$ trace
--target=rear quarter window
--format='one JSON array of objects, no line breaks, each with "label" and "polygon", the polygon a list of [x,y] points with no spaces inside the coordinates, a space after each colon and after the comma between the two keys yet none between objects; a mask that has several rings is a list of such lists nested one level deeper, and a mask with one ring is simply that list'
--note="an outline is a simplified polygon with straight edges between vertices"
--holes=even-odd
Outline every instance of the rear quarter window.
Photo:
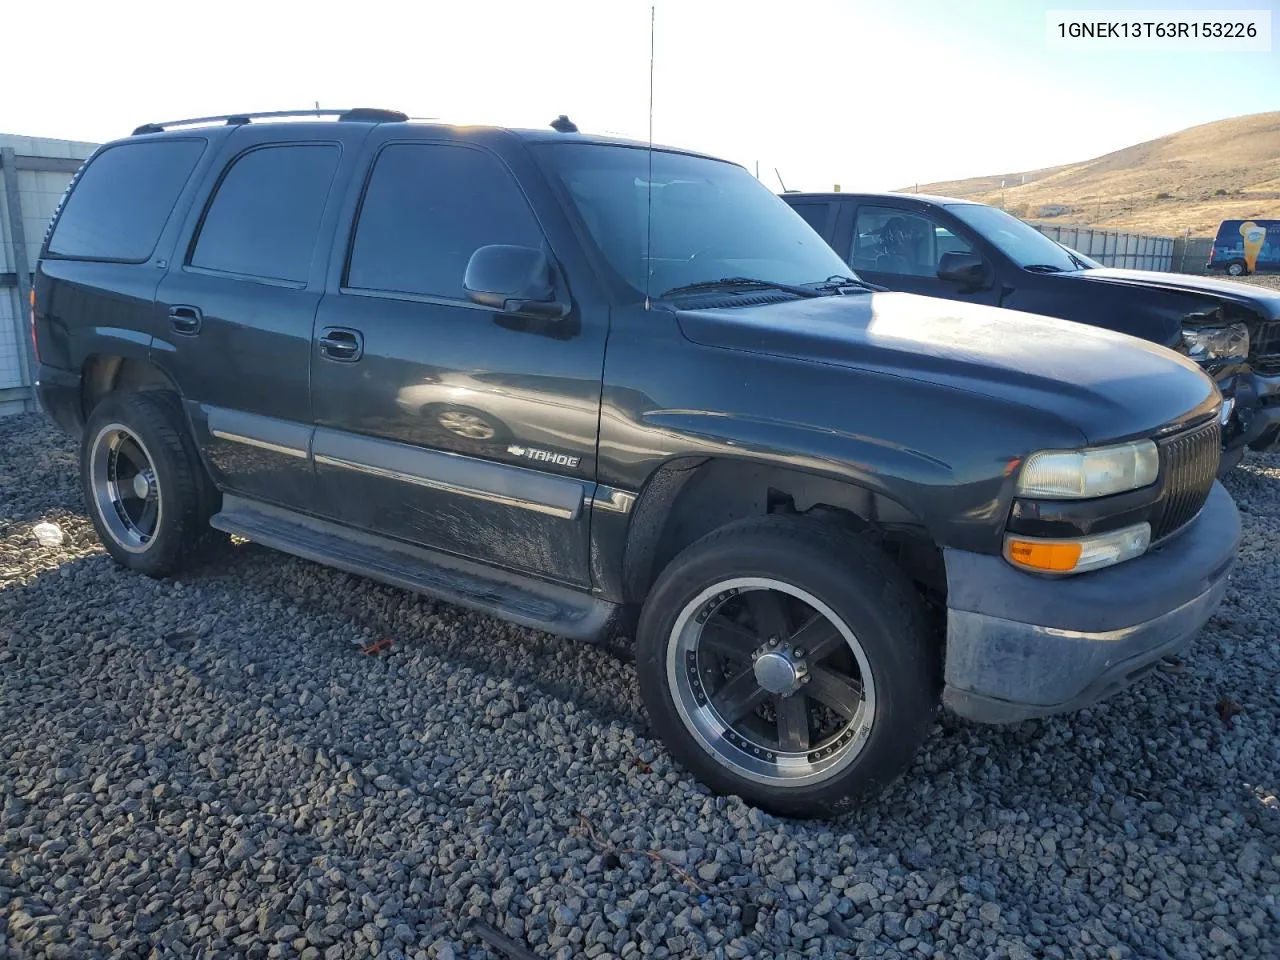
[{"label": "rear quarter window", "polygon": [[106,148],[92,158],[73,184],[49,238],[48,253],[61,258],[142,262],[150,257],[178,197],[193,171],[208,142],[201,138],[128,142]]}]

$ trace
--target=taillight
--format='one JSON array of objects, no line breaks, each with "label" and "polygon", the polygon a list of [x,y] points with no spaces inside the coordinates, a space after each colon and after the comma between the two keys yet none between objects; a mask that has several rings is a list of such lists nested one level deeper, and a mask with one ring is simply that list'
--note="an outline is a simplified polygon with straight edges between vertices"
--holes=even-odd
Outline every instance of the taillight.
[{"label": "taillight", "polygon": [[37,363],[42,363],[40,353],[36,329],[36,294],[34,284],[30,290],[29,296],[30,314],[30,333],[33,349],[34,356]]}]

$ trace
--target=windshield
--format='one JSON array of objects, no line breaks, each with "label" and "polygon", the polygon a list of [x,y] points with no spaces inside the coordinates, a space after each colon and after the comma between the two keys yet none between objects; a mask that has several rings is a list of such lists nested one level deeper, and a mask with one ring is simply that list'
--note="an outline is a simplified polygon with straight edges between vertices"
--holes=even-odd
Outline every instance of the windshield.
[{"label": "windshield", "polygon": [[1021,220],[997,208],[978,204],[956,204],[946,206],[949,211],[976,231],[1021,267],[1049,267],[1059,271],[1078,271],[1080,267],[1063,247]]},{"label": "windshield", "polygon": [[[655,295],[689,285],[745,277],[789,285],[820,284],[835,275],[849,276],[849,268],[795,211],[738,165],[705,158],[661,151],[652,152],[652,176],[649,180],[649,151],[642,148],[576,143],[536,144],[561,182],[605,261],[633,291]],[[646,258],[646,237],[651,236],[652,257]],[[651,184],[652,224],[647,226]],[[646,259],[650,269],[646,288]]]}]

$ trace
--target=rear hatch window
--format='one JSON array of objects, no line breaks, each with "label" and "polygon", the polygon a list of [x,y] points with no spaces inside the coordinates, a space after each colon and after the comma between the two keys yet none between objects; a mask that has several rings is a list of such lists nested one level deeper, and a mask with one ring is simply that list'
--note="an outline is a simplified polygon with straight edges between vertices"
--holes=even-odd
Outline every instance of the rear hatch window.
[{"label": "rear hatch window", "polygon": [[204,138],[154,140],[124,143],[106,148],[91,159],[72,184],[49,239],[48,254],[58,258],[142,262],[150,258],[176,200],[189,179],[206,145]]}]

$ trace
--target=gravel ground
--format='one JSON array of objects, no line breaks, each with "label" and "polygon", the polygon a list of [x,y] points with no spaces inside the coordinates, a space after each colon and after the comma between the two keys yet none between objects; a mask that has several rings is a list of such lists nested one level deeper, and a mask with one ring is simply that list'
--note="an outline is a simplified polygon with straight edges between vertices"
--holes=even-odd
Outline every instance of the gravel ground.
[{"label": "gravel ground", "polygon": [[[1063,958],[1274,957],[1280,954],[1280,667],[1275,650],[1280,624],[1280,457],[1251,456],[1228,484],[1241,506],[1247,537],[1227,603],[1179,665],[1078,716],[986,729],[943,715],[911,772],[879,800],[838,823],[791,823],[710,794],[672,764],[647,731],[631,667],[607,650],[551,638],[246,544],[226,561],[162,583],[120,571],[97,546],[76,488],[74,446],[33,415],[0,421],[0,956],[489,957],[471,921],[487,923],[542,956]],[[68,538],[60,548],[39,547],[30,530],[42,519],[60,523]],[[358,645],[386,637],[392,645],[369,656]]]}]

